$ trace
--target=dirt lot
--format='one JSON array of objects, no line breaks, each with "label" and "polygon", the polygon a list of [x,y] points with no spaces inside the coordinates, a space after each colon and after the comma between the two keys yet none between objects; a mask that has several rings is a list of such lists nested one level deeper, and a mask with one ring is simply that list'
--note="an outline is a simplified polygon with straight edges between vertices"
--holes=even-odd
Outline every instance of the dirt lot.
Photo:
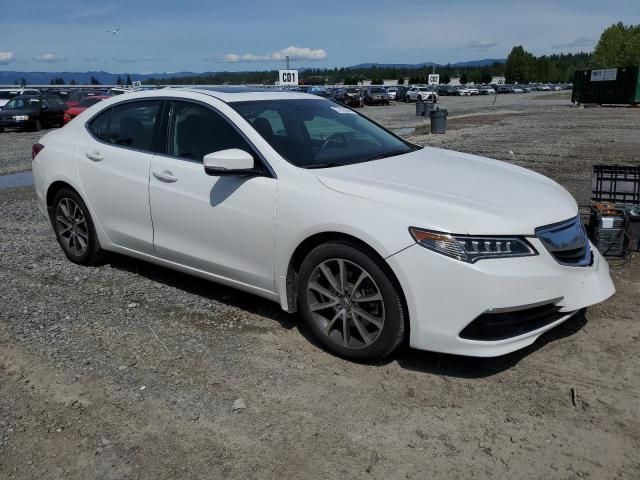
[{"label": "dirt lot", "polygon": [[[65,261],[45,220],[38,214],[31,188],[0,190],[0,478],[132,478],[336,478],[480,478],[565,479],[640,478],[640,256],[611,262],[617,296],[545,334],[529,349],[496,359],[475,359],[405,349],[381,365],[351,364],[325,353],[299,330],[296,316],[282,313],[278,306],[252,296],[120,256],[110,257],[106,266],[82,268]],[[571,109],[565,95],[500,95],[495,110],[487,110],[487,97],[441,99],[450,112],[449,133],[439,136],[425,134],[424,120],[412,116],[413,104],[365,108],[365,113],[394,129],[409,128],[415,142],[497,157],[545,173],[570,189],[583,204],[587,201],[591,163],[640,162],[640,109]],[[39,135],[12,132],[0,134],[0,173],[29,168],[30,145]],[[243,399],[246,409],[232,409],[237,399]]]}]

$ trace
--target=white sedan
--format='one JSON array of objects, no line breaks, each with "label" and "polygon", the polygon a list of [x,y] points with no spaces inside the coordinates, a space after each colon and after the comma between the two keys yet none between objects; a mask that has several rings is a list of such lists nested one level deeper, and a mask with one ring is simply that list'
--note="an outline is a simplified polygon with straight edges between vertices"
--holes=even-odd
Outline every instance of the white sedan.
[{"label": "white sedan", "polygon": [[431,87],[412,87],[407,90],[405,97],[406,102],[415,101],[437,101],[438,93]]},{"label": "white sedan", "polygon": [[560,324],[585,307],[602,301],[614,293],[607,263],[587,239],[574,199],[566,190],[546,177],[510,164],[471,155],[410,144],[352,110],[316,95],[222,87],[215,89],[175,89],[123,94],[90,107],[61,129],[50,132],[33,146],[33,171],[39,209],[47,217],[67,258],[79,264],[96,264],[105,251],[118,252],[250,292],[279,303],[286,312],[298,312],[305,325],[328,350],[352,360],[382,359],[405,341],[414,348],[477,356],[498,356],[529,345],[544,332]]}]

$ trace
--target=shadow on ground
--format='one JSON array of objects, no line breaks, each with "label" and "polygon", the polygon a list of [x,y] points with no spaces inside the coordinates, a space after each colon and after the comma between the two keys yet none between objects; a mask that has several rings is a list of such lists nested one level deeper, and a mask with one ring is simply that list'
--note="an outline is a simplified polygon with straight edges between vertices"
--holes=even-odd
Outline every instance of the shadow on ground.
[{"label": "shadow on ground", "polygon": [[[381,362],[371,363],[372,367],[383,367],[396,360],[403,369],[446,377],[453,377],[470,379],[487,377],[500,373],[513,367],[523,359],[546,345],[575,334],[587,324],[586,310],[582,310],[561,325],[545,333],[532,345],[516,352],[498,357],[487,358],[471,357],[422,351],[402,346],[398,352]],[[117,254],[109,254],[107,261],[115,268],[140,275],[153,281],[236,308],[274,320],[287,330],[295,328],[311,343],[319,349],[326,350],[308,331],[299,324],[297,314],[289,314],[281,310],[278,304],[251,294],[143,261]]]}]

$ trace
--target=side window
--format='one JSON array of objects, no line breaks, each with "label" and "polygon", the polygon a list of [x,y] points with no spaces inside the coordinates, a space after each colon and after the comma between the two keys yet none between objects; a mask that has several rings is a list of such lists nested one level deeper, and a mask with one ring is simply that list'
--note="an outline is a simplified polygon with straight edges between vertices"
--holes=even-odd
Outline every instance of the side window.
[{"label": "side window", "polygon": [[201,161],[206,154],[227,149],[237,148],[251,153],[252,149],[243,138],[223,116],[211,109],[195,103],[177,101],[173,103],[168,141],[168,153],[175,156],[194,160]]},{"label": "side window", "polygon": [[40,105],[42,109],[46,108],[50,108],[49,101],[48,103],[46,99],[42,99]]},{"label": "side window", "polygon": [[161,100],[152,100],[150,101],[145,101],[126,103],[113,107],[107,135],[106,141],[110,143],[140,150],[153,151],[154,129],[159,115]]},{"label": "side window", "polygon": [[94,136],[103,141],[107,141],[107,128],[109,123],[109,119],[112,109],[109,108],[94,118],[89,125],[89,129]]}]

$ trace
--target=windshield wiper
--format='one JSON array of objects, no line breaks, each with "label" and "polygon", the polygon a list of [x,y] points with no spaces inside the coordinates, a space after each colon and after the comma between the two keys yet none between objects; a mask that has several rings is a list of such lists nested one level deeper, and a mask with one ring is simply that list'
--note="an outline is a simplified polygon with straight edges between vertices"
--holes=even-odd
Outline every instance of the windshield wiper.
[{"label": "windshield wiper", "polygon": [[346,165],[347,164],[336,162],[327,162],[325,163],[321,163],[315,164],[305,167],[307,169],[313,169],[328,168],[342,166]]},{"label": "windshield wiper", "polygon": [[404,151],[393,151],[374,155],[374,156],[367,158],[367,161],[371,161],[375,160],[382,159],[407,153],[410,153],[403,150]]}]

